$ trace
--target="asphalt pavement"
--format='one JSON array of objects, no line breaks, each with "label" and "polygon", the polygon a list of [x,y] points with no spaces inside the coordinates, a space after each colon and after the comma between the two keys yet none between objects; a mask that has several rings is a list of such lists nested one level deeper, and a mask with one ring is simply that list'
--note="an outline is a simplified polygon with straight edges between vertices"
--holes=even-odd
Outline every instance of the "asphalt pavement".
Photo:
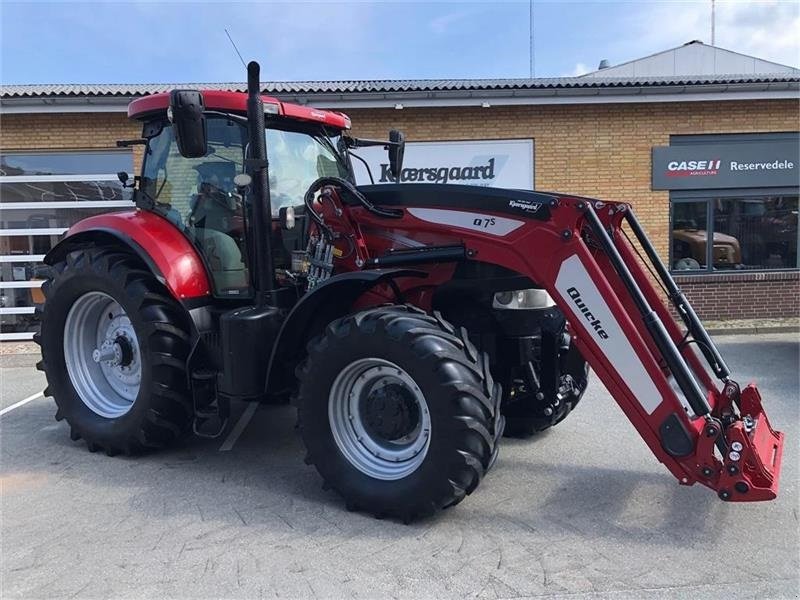
[{"label": "asphalt pavement", "polygon": [[[321,480],[313,469],[304,465],[292,407],[237,407],[231,429],[219,440],[187,439],[170,450],[135,458],[89,454],[84,443],[70,441],[66,423],[55,423],[53,400],[38,397],[0,416],[0,598],[15,598],[499,598],[534,597],[605,598],[795,598],[800,596],[798,457],[800,430],[798,334],[717,337],[740,383],[757,380],[773,425],[787,433],[780,498],[769,503],[725,504],[703,486],[683,487],[659,464],[596,378],[576,412],[551,432],[530,441],[505,440],[497,463],[476,492],[459,505],[412,526],[347,512],[337,495],[321,490]],[[42,391],[44,384],[33,355],[0,356],[1,410]],[[245,410],[253,420],[242,420],[238,436],[230,433]]]}]

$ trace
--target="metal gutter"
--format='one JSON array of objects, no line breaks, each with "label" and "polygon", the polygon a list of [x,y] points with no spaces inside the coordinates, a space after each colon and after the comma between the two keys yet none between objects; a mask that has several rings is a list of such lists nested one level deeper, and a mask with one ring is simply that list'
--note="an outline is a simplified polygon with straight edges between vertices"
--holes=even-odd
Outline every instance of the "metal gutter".
[{"label": "metal gutter", "polygon": [[[477,106],[487,102],[492,106],[512,105],[516,106],[529,105],[645,103],[787,99],[800,99],[800,81],[782,82],[723,83],[667,85],[560,87],[473,89],[315,93],[270,93],[283,101],[335,109],[354,109],[395,108],[399,103],[403,108]],[[88,113],[125,112],[128,102],[142,94],[105,96],[58,96],[42,97],[16,96],[0,98],[0,114],[75,113]]]}]

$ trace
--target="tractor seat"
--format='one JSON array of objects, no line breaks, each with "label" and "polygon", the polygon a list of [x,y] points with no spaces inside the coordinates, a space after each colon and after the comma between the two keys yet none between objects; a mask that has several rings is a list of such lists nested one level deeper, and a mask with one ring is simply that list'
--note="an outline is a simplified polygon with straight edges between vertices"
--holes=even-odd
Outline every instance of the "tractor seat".
[{"label": "tractor seat", "polygon": [[218,230],[208,228],[196,227],[193,230],[197,241],[201,244],[214,281],[214,287],[218,293],[225,294],[227,290],[240,290],[248,287],[248,273],[242,258],[242,254],[238,244],[232,237]]}]

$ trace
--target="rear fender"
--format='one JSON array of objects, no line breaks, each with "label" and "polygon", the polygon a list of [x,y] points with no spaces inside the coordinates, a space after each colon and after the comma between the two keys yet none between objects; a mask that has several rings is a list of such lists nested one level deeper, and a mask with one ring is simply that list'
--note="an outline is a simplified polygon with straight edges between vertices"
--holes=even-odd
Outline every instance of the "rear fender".
[{"label": "rear fender", "polygon": [[69,230],[66,237],[48,252],[43,261],[50,266],[61,260],[73,250],[99,243],[121,245],[139,257],[144,263],[178,300],[183,301],[211,298],[211,288],[208,275],[201,257],[188,239],[168,220],[152,212],[138,210],[94,216],[80,221]]},{"label": "rear fender", "polygon": [[284,322],[272,352],[267,379],[267,393],[278,394],[290,387],[294,379],[293,369],[305,353],[306,344],[315,336],[320,334],[330,322],[351,312],[359,299],[378,285],[389,282],[400,277],[427,278],[426,272],[399,268],[397,269],[378,269],[343,273],[332,277],[304,296],[293,308]]}]

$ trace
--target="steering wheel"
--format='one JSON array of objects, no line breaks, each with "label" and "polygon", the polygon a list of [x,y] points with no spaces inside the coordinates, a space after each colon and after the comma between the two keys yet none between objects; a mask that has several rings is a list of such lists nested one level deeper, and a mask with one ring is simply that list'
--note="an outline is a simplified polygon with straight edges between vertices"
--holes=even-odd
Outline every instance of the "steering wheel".
[{"label": "steering wheel", "polygon": [[241,201],[239,198],[223,191],[217,187],[213,187],[205,192],[200,192],[198,195],[198,200],[208,200],[218,205],[222,208],[230,212],[235,212],[239,209]]},{"label": "steering wheel", "polygon": [[206,227],[238,233],[244,230],[242,214],[243,210],[241,198],[235,195],[229,195],[218,188],[211,188],[198,193],[192,205],[188,221],[194,225],[204,221]]},{"label": "steering wheel", "polygon": [[199,213],[210,213],[222,209],[225,216],[231,216],[241,212],[242,208],[242,202],[241,198],[235,195],[231,195],[217,188],[212,189],[200,192],[196,195],[192,207],[191,213],[192,217]]}]

